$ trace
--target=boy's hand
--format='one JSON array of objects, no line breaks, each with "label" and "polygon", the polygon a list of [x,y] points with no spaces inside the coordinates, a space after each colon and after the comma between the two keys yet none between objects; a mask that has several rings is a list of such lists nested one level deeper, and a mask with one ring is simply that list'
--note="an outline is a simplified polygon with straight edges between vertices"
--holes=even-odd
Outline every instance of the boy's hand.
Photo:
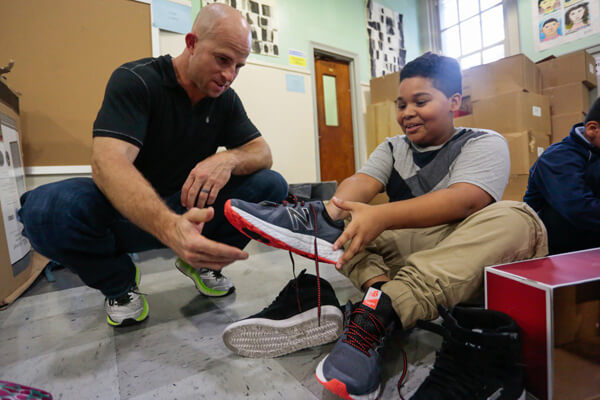
[{"label": "boy's hand", "polygon": [[336,269],[341,269],[344,264],[350,260],[360,251],[386,229],[385,225],[381,220],[380,213],[377,212],[376,207],[368,205],[363,203],[347,201],[333,197],[332,201],[337,207],[350,213],[352,219],[342,234],[336,241],[333,246],[335,250],[342,248],[346,242],[351,241],[350,246],[345,251],[343,255],[338,261],[336,265]]}]

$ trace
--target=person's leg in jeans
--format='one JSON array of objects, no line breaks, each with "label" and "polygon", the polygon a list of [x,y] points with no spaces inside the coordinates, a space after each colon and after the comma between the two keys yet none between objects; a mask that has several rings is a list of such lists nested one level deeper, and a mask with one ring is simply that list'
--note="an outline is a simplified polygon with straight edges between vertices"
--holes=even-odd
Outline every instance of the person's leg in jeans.
[{"label": "person's leg in jeans", "polygon": [[[118,213],[90,178],[74,178],[41,186],[24,194],[21,199],[22,206],[18,213],[20,219],[24,226],[23,233],[36,251],[76,272],[85,284],[99,290],[108,298],[116,298],[128,292],[135,282],[135,267],[127,253],[141,251],[159,247],[161,243],[152,236],[138,229]],[[126,243],[122,243],[122,238],[127,238]]]},{"label": "person's leg in jeans", "polygon": [[[23,195],[19,217],[24,226],[24,233],[36,251],[70,268],[78,274],[86,285],[98,289],[107,297],[114,298],[126,293],[135,283],[135,268],[128,253],[164,247],[156,238],[140,229],[118,213],[90,178],[75,178],[41,186]],[[205,225],[203,234],[210,239],[242,248],[248,243],[248,239],[232,227],[223,216],[223,205],[228,198],[236,197],[249,201],[281,201],[287,195],[287,182],[277,173],[267,169],[245,176],[234,176],[221,191],[214,205],[215,217]],[[176,212],[181,214],[186,211],[181,205],[179,191],[166,199],[167,204]]]}]

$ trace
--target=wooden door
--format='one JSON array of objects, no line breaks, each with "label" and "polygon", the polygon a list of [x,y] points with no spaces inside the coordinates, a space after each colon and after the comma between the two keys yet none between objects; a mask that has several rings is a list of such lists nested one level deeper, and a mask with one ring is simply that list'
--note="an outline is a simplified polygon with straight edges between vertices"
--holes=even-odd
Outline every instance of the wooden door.
[{"label": "wooden door", "polygon": [[344,179],[354,174],[355,170],[350,83],[349,74],[349,63],[337,60],[315,59],[318,122],[320,169],[321,181],[335,180],[339,183]]}]

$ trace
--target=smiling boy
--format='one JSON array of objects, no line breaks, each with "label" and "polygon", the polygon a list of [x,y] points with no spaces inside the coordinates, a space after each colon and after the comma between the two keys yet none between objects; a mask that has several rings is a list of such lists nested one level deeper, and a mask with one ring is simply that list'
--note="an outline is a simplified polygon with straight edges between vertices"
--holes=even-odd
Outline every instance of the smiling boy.
[{"label": "smiling boy", "polygon": [[[547,255],[546,230],[536,213],[526,203],[501,200],[510,172],[510,162],[507,141],[494,131],[454,127],[454,114],[459,108],[462,98],[462,79],[459,63],[451,58],[427,53],[407,64],[401,72],[397,100],[397,120],[405,134],[388,138],[376,148],[363,168],[340,184],[332,200],[325,206],[320,201],[276,204],[255,204],[234,200],[226,206],[231,214],[244,221],[237,229],[247,228],[264,243],[328,262],[337,262],[335,266],[365,293],[363,299],[348,309],[345,330],[330,354],[319,363],[315,376],[329,390],[346,399],[376,399],[380,392],[381,353],[387,335],[396,327],[410,329],[419,319],[430,320],[438,317],[438,306],[450,307],[478,296],[483,290],[483,272],[485,266]],[[517,365],[501,361],[490,376],[479,370],[477,379],[470,378],[466,384],[483,399],[507,389],[501,400],[517,399],[522,392],[522,375]],[[459,394],[456,398],[466,398],[460,389],[441,386],[439,395],[419,394],[412,399],[442,398],[445,391]],[[390,203],[373,206],[368,204],[379,192],[387,191]],[[350,221],[344,229],[340,222],[349,217]],[[300,223],[295,215],[304,215]],[[303,331],[299,323],[295,331]],[[293,322],[290,317],[286,322],[291,326]]]},{"label": "smiling boy", "polygon": [[[507,143],[501,135],[493,131],[453,127],[453,115],[461,104],[462,82],[460,68],[455,59],[428,53],[407,64],[401,73],[397,101],[397,120],[405,134],[389,138],[378,146],[362,169],[342,183],[326,209],[333,220],[352,217],[333,249],[347,247],[337,266],[356,286],[366,292],[361,302],[354,305],[345,331],[331,353],[317,367],[317,377],[327,388],[345,398],[374,398],[379,391],[380,353],[386,336],[394,327],[411,328],[420,319],[430,320],[438,317],[437,306],[451,307],[482,293],[484,266],[542,256],[548,252],[545,228],[533,210],[522,202],[500,201],[508,180],[510,163]],[[366,204],[384,189],[390,198],[390,203],[373,206]]]}]

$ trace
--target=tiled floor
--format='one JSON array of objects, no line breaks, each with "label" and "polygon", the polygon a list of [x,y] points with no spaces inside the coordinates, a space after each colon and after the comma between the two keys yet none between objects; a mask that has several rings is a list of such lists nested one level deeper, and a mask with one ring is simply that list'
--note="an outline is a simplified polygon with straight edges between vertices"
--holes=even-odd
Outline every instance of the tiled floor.
[{"label": "tiled floor", "polygon": [[[57,399],[335,399],[315,380],[314,371],[318,363],[332,348],[332,344],[306,350],[274,359],[248,359],[232,354],[221,341],[222,330],[230,323],[259,311],[270,303],[292,276],[288,253],[252,242],[247,249],[251,255],[249,260],[229,266],[224,271],[235,283],[237,290],[233,295],[219,299],[209,299],[198,294],[191,281],[173,267],[174,256],[168,249],[140,254],[138,264],[142,271],[141,291],[146,293],[150,306],[150,318],[138,326],[116,329],[107,325],[103,308],[103,297],[99,292],[83,286],[76,276],[65,270],[56,271],[57,282],[50,284],[43,277],[18,301],[0,314],[0,379],[46,389]],[[406,350],[409,362],[408,380],[403,389],[405,397],[414,391],[427,374],[440,342],[438,336],[414,329],[409,335],[395,335],[385,348],[383,376],[384,386],[383,399],[398,399],[397,381],[402,371],[401,345]],[[361,294],[330,265],[321,264],[321,273],[333,286],[341,303],[360,300]],[[296,256],[297,273],[304,267],[314,274],[314,262]]]}]

